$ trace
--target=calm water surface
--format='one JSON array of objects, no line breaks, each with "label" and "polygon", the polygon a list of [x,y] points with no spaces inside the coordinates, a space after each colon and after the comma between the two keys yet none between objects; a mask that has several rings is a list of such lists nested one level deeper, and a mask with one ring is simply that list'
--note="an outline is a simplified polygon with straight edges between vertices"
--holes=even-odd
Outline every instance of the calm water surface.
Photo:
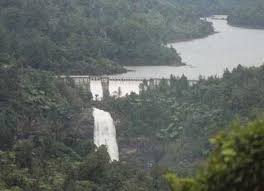
[{"label": "calm water surface", "polygon": [[240,64],[244,66],[258,66],[264,63],[264,30],[248,29],[229,26],[226,20],[217,20],[210,18],[206,19],[212,23],[217,33],[206,38],[189,41],[170,44],[172,46],[179,52],[183,60],[188,66],[175,67],[173,66],[133,66],[125,67],[129,70],[134,70],[124,74],[117,75],[115,76],[129,78],[129,77],[138,78],[167,78],[172,74],[178,76],[184,74],[190,79],[196,79],[201,75],[207,77],[213,75],[221,76],[225,68],[232,69]]}]

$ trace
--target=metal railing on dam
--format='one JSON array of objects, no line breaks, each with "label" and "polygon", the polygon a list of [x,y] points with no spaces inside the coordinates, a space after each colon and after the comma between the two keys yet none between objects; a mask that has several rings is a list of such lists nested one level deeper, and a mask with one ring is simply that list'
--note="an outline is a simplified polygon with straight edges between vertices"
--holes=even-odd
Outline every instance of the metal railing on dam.
[{"label": "metal railing on dam", "polygon": [[[103,79],[105,80],[116,81],[136,81],[140,82],[141,81],[143,82],[144,80],[148,81],[152,80],[157,81],[166,80],[170,80],[170,78],[130,78],[132,77],[126,78],[111,76],[97,76],[79,75],[71,75],[69,76],[61,75],[60,78],[68,78],[76,80],[81,80],[88,81],[86,80],[95,81],[99,81]],[[187,80],[191,83],[195,83],[199,80]]]}]

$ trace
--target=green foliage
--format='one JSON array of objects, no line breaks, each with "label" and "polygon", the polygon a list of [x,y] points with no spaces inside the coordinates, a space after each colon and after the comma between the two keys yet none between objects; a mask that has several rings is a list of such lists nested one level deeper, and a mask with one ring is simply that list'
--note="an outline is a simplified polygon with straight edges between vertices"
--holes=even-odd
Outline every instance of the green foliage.
[{"label": "green foliage", "polygon": [[[88,156],[85,162],[81,164],[78,170],[80,180],[88,180],[99,181],[98,178],[100,179],[103,175],[103,174],[107,169],[109,167],[109,163],[110,159],[108,155],[106,147],[102,147],[98,149],[96,153],[91,155],[92,156]],[[93,163],[90,162],[93,161]]]},{"label": "green foliage", "polygon": [[114,0],[98,1],[91,0],[87,1],[77,0],[68,1],[64,0],[58,1],[49,0],[44,2],[32,0],[20,0],[0,3],[0,58],[10,57],[20,64],[29,67],[51,71],[58,73],[85,74],[94,74],[92,75],[118,73],[126,71],[119,65],[140,65],[144,64],[157,65],[182,65],[181,59],[175,50],[164,46],[168,41],[205,36],[211,33],[213,29],[211,25],[203,21],[199,21],[195,14],[186,10],[183,16],[181,7],[174,3],[167,4],[165,0],[132,1],[126,0],[112,1]]},{"label": "green foliage", "polygon": [[[141,91],[140,95],[131,95],[125,98],[119,98],[110,104],[111,108],[120,114],[123,124],[119,131],[120,141],[124,143],[135,140],[140,137],[144,140],[144,144],[148,145],[152,145],[156,148],[162,147],[166,148],[156,162],[160,164],[167,165],[176,170],[179,175],[191,173],[195,166],[199,164],[208,153],[211,148],[208,142],[209,137],[215,134],[222,127],[226,127],[234,118],[239,118],[244,122],[257,117],[256,113],[264,113],[264,102],[263,95],[264,83],[263,79],[264,71],[264,67],[254,68],[246,68],[239,66],[231,72],[226,70],[222,78],[211,77],[207,79],[200,79],[196,84],[190,85],[185,77],[177,78],[172,76],[169,82],[163,81],[157,86],[152,87],[144,82],[141,86]],[[154,153],[151,157],[147,155],[145,148],[139,151],[139,156],[154,158],[156,150],[151,148],[149,152]]]},{"label": "green foliage", "polygon": [[1,170],[0,177],[0,181],[3,186],[4,189],[19,190],[23,190],[20,188],[31,190],[30,187],[33,186],[33,182],[34,180],[29,178],[28,175],[28,170],[26,169],[20,169],[16,168],[15,161],[15,153],[13,152],[0,152],[1,165],[0,166]]},{"label": "green foliage", "polygon": [[228,22],[233,25],[246,26],[246,27],[259,28],[263,28],[264,26],[264,5],[263,1],[259,1],[258,3],[253,3],[253,5],[248,6],[239,8],[234,11],[230,14],[228,18]]},{"label": "green foliage", "polygon": [[91,0],[87,1],[77,0],[68,1],[64,0],[58,1],[49,0],[44,2],[32,0],[5,1],[0,3],[0,60],[4,61],[11,58],[18,63],[28,67],[52,71],[57,73],[86,74],[109,74],[125,72],[121,65],[183,65],[181,59],[176,50],[163,46],[169,42],[203,37],[212,33],[214,29],[210,23],[200,20],[198,17],[216,13],[229,14],[229,22],[233,24],[257,26],[263,26],[263,2],[259,0],[250,1],[239,0],[200,0],[196,1],[190,0],[185,1],[179,0],[153,0],[141,1],[118,0],[97,1]]},{"label": "green foliage", "polygon": [[170,186],[170,189],[173,191],[189,191],[194,187],[195,183],[195,181],[193,179],[189,178],[181,178],[177,177],[174,173],[169,173],[169,172],[165,174],[165,178]]},{"label": "green foliage", "polygon": [[33,153],[33,144],[29,141],[20,141],[22,142],[18,142],[14,149],[15,151],[16,162],[18,166],[22,168],[26,168],[31,169],[32,165]]},{"label": "green foliage", "polygon": [[237,123],[232,125],[230,132],[222,133],[211,140],[214,145],[214,149],[209,158],[208,163],[196,177],[191,179],[187,178],[178,178],[174,173],[167,173],[165,177],[169,184],[172,191],[192,191],[196,190],[207,191],[214,191],[227,190],[242,191],[255,190],[260,191],[263,187],[263,181],[264,175],[263,171],[264,161],[264,121],[255,121],[243,126]]},{"label": "green foliage", "polygon": [[[92,127],[91,106],[91,96],[78,88],[69,80],[65,83],[51,73],[42,70],[54,71],[58,73],[101,74],[110,74],[124,71],[120,64],[142,65],[146,63],[154,65],[163,64],[182,65],[181,59],[175,50],[164,46],[167,42],[202,37],[209,34],[213,31],[211,24],[199,20],[199,16],[209,13],[217,1],[210,2],[206,0],[194,1],[147,0],[141,1],[117,0],[96,1],[76,0],[45,1],[35,0],[18,0],[16,1],[0,1],[0,181],[0,190],[13,191],[82,191],[86,190],[99,191],[129,191],[168,190],[161,176],[161,172],[149,172],[128,163],[122,162],[109,163],[109,157],[104,146],[96,149],[90,140]],[[185,174],[207,155],[209,148],[207,139],[237,115],[245,122],[263,111],[263,84],[264,67],[246,69],[240,66],[232,72],[225,71],[223,79],[214,78],[202,79],[193,86],[189,85],[186,77],[176,78],[172,76],[169,84],[165,79],[157,86],[142,84],[140,95],[131,95],[125,98],[120,98],[110,105],[112,109],[122,114],[129,113],[125,128],[120,129],[120,144],[124,140],[137,139],[151,148],[142,152],[151,153],[154,162],[176,167],[180,174]],[[229,135],[223,134],[215,139],[216,147],[204,172],[195,179],[180,179],[170,173],[165,176],[169,181],[171,189],[182,190],[198,189],[205,190],[222,190],[231,188],[235,190],[248,190],[252,188],[258,191],[263,187],[263,127],[263,122],[255,122],[242,129],[236,127]],[[84,127],[80,122],[84,117],[88,120]],[[261,18],[253,21],[259,22],[263,17],[255,11]],[[208,10],[200,8],[208,4]],[[248,174],[252,179],[245,178]]]},{"label": "green foliage", "polygon": [[[48,72],[30,69],[26,69],[15,65],[1,65],[0,69],[1,75],[0,81],[1,87],[0,96],[0,144],[0,190],[13,191],[82,191],[86,190],[101,191],[105,190],[114,191],[121,191],[126,190],[131,191],[136,189],[144,191],[153,190],[154,184],[157,189],[161,190],[162,185],[156,184],[152,175],[129,165],[116,162],[111,164],[107,151],[105,147],[96,148],[92,142],[93,132],[93,120],[91,114],[91,99],[80,94],[80,89],[76,87],[69,80],[65,83]],[[80,123],[85,120],[85,124]]]},{"label": "green foliage", "polygon": [[229,15],[228,18],[228,23],[234,25],[247,27],[254,28],[263,28],[264,26],[264,4],[263,0],[250,0],[252,1],[244,0],[200,0],[196,1],[189,0],[187,1],[183,2],[188,4],[191,1],[194,6],[193,9],[194,9],[202,14],[222,14]]},{"label": "green foliage", "polygon": [[256,121],[242,127],[238,124],[231,125],[232,131],[228,133],[224,133],[217,136],[211,141],[215,144],[215,148],[208,161],[208,165],[202,174],[198,179],[202,186],[201,190],[208,190],[212,191],[228,189],[235,190],[245,191],[250,190],[262,190],[263,186],[263,181],[264,175],[263,171],[264,163],[263,164],[264,158],[264,121]]},{"label": "green foliage", "polygon": [[5,150],[9,148],[13,145],[15,137],[15,130],[16,122],[13,116],[12,110],[11,112],[7,110],[6,111],[2,111],[0,114],[0,148],[4,150]]}]

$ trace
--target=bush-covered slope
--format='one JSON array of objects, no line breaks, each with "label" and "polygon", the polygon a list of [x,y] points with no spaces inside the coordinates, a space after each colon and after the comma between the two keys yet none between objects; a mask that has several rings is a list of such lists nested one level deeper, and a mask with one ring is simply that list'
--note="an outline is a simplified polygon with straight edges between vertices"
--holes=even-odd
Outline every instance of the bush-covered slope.
[{"label": "bush-covered slope", "polygon": [[[133,156],[132,160],[138,160],[142,161],[146,164],[150,161],[153,163],[161,164],[172,167],[180,174],[191,173],[195,168],[204,158],[210,149],[208,142],[208,138],[215,134],[221,127],[227,126],[230,122],[236,118],[240,118],[243,122],[248,120],[257,118],[258,114],[264,113],[264,83],[263,79],[264,67],[256,68],[246,68],[239,66],[231,72],[227,71],[224,73],[223,78],[215,78],[201,79],[193,86],[189,85],[186,77],[176,78],[172,77],[169,84],[163,80],[159,86],[152,88],[146,84],[143,85],[140,95],[131,95],[125,98],[120,98],[111,102],[112,110],[117,112],[125,123],[120,125],[119,130],[120,143],[125,148],[138,150],[130,158]],[[141,143],[135,144],[139,141]]]},{"label": "bush-covered slope", "polygon": [[0,190],[11,191],[100,191],[108,190],[111,191],[133,191],[137,190],[151,191],[155,189],[160,190],[166,190],[166,186],[162,181],[161,174],[154,175],[128,164],[115,162],[109,163],[110,159],[105,147],[100,147],[95,152],[95,147],[93,143],[93,120],[91,114],[90,94],[84,94],[69,81],[65,83],[56,78],[50,73],[37,70],[27,69],[10,64],[1,64],[0,69],[0,177]]},{"label": "bush-covered slope", "polygon": [[172,191],[218,191],[225,190],[246,191],[251,190],[262,191],[264,184],[263,182],[264,176],[263,170],[264,166],[264,121],[255,121],[244,126],[237,124],[233,124],[231,127],[231,131],[217,135],[212,141],[214,144],[214,149],[209,158],[208,163],[194,179],[186,178],[179,178],[174,174],[168,172],[165,176],[170,185]]}]

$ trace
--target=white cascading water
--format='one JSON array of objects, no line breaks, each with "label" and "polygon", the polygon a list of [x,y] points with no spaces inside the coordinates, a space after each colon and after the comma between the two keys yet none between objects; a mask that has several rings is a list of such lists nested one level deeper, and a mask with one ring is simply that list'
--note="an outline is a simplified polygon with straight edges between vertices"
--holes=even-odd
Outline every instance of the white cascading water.
[{"label": "white cascading water", "polygon": [[115,161],[114,160],[118,161],[119,160],[118,143],[117,145],[116,135],[116,131],[115,127],[114,122],[109,112],[104,111],[96,108],[93,108],[94,126],[94,142],[97,147],[102,146],[100,145],[105,145],[109,154],[111,161]]},{"label": "white cascading water", "polygon": [[[143,83],[140,81],[111,81],[110,79],[109,84],[109,94],[113,96],[118,94],[118,90],[120,87],[121,93],[120,97],[121,96],[124,96],[133,92],[137,93],[138,95],[139,91],[139,87],[140,83]],[[102,85],[100,80],[94,81],[95,80],[91,80],[90,83],[90,90],[93,96],[94,100],[101,100],[103,96],[103,94]]]}]

